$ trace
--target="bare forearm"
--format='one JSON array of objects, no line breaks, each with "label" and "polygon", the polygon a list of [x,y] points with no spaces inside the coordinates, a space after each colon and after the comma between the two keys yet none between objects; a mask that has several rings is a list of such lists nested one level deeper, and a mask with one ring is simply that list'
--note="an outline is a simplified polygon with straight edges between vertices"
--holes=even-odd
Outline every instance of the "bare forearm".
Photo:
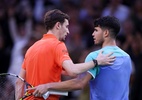
[{"label": "bare forearm", "polygon": [[97,65],[109,65],[113,64],[113,62],[115,59],[115,57],[110,55],[114,54],[112,53],[104,55],[102,54],[102,50],[98,55],[96,59],[97,60],[93,60],[92,58],[92,61],[84,63],[76,64],[75,64],[70,60],[65,60],[63,63],[63,67],[67,72],[70,76],[74,76],[78,74],[82,73],[96,66]]},{"label": "bare forearm", "polygon": [[74,79],[69,80],[61,82],[56,82],[52,83],[42,84],[32,88],[28,89],[29,90],[34,90],[33,95],[37,94],[38,93],[42,94],[42,95],[48,91],[52,90],[53,91],[67,91],[78,90],[84,88],[88,82],[91,78],[92,76],[88,73],[83,73],[85,74],[78,75],[78,77]]},{"label": "bare forearm", "polygon": [[19,100],[23,95],[24,93],[24,83],[19,80],[17,80],[15,88],[15,100]]},{"label": "bare forearm", "polygon": [[64,68],[70,76],[75,76],[88,70],[91,68],[95,67],[95,63],[92,61],[85,63],[83,63],[75,64],[68,60],[66,61],[64,61],[63,66]]},{"label": "bare forearm", "polygon": [[85,63],[75,64],[73,68],[73,71],[77,73],[75,74],[80,74],[94,67],[95,67],[96,64],[92,61]]},{"label": "bare forearm", "polygon": [[[16,81],[15,92],[15,97],[16,99],[14,100],[19,100],[24,94],[24,87],[25,89],[24,85],[25,86],[23,81],[20,81],[22,80],[18,78]],[[25,79],[25,75],[26,71],[23,69],[21,69],[19,76],[23,78],[24,79]]]},{"label": "bare forearm", "polygon": [[51,83],[46,84],[47,88],[47,89],[52,90],[67,91],[78,90],[83,88],[87,85],[85,84],[88,84],[88,82],[92,77],[89,73],[85,72],[85,73],[78,75],[76,78],[69,80],[61,82]]},{"label": "bare forearm", "polygon": [[50,83],[46,84],[46,88],[48,88],[48,90],[52,90],[65,91],[69,91],[82,89],[83,87],[79,81],[75,79],[71,79],[73,80],[69,80],[64,82],[60,82]]}]

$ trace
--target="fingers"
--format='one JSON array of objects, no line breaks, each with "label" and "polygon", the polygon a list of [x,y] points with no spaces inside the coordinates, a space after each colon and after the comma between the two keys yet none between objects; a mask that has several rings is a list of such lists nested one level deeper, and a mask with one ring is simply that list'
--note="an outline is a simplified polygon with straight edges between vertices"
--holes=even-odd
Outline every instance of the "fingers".
[{"label": "fingers", "polygon": [[114,64],[115,59],[114,55],[112,58],[111,56],[108,60],[108,63],[106,64],[110,65]]},{"label": "fingers", "polygon": [[26,89],[26,91],[33,90],[37,89],[35,88],[37,87],[34,87]]},{"label": "fingers", "polygon": [[110,62],[114,62],[116,57],[115,56],[111,56],[109,57],[108,58],[109,63]]},{"label": "fingers", "polygon": [[42,94],[39,92],[32,94],[36,97],[42,97]]},{"label": "fingers", "polygon": [[113,65],[115,63],[109,62],[108,65]]},{"label": "fingers", "polygon": [[[108,56],[108,57],[112,55],[114,53],[112,52],[109,53],[105,55]],[[99,53],[99,55],[103,55],[103,51],[104,52],[102,49]]]},{"label": "fingers", "polygon": [[107,54],[101,54],[103,53],[102,49],[99,53],[99,54],[96,59],[98,61],[98,65],[110,65],[114,63],[116,57],[114,55],[113,57],[113,52],[111,52]]},{"label": "fingers", "polygon": [[108,57],[112,55],[114,53],[112,52],[108,53],[110,54],[106,54]]},{"label": "fingers", "polygon": [[[107,59],[108,58],[109,61],[115,61],[115,58],[117,57],[113,56],[112,57],[113,52],[108,53],[110,54],[105,54],[104,57],[105,55]],[[100,55],[101,53],[103,56],[102,52],[104,51],[100,51]]]},{"label": "fingers", "polygon": [[37,90],[36,89],[33,93],[34,96],[37,97],[42,97],[42,93]]},{"label": "fingers", "polygon": [[38,90],[35,90],[33,93],[34,96],[37,96],[38,94]]},{"label": "fingers", "polygon": [[99,53],[100,54],[98,55],[103,54],[103,50],[102,49]]},{"label": "fingers", "polygon": [[115,59],[117,57],[113,56],[108,57],[111,59]]},{"label": "fingers", "polygon": [[32,90],[36,90],[32,93],[35,97],[41,97],[42,95],[43,94],[39,92],[36,87],[32,87],[34,88],[29,88],[25,90],[27,91]]}]

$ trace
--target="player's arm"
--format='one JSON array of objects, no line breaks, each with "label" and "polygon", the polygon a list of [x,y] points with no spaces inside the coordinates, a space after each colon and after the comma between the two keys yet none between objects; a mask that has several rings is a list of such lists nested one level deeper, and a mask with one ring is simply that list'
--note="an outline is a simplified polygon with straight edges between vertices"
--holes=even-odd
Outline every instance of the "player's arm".
[{"label": "player's arm", "polygon": [[69,74],[64,70],[63,69],[61,74],[67,76],[69,76]]},{"label": "player's arm", "polygon": [[[19,99],[23,96],[24,92],[24,82],[23,82],[19,79],[17,78],[16,82],[15,91],[15,100],[21,100]],[[25,79],[25,75],[26,71],[23,69],[21,69],[19,76]]]},{"label": "player's arm", "polygon": [[33,93],[33,95],[38,94],[38,96],[41,96],[45,93],[50,90],[61,91],[67,91],[78,90],[84,88],[88,82],[92,77],[88,72],[86,72],[80,75],[78,75],[78,77],[73,79],[61,82],[57,82],[44,84],[37,86],[33,88],[27,89],[30,90],[35,90]]},{"label": "player's arm", "polygon": [[90,62],[75,64],[71,61],[73,60],[67,60],[63,61],[63,64],[62,65],[66,72],[71,76],[76,76],[76,75],[84,72],[96,66],[96,64],[101,65],[108,65],[113,64],[113,62],[115,59],[115,57],[110,55],[112,55],[112,53],[104,55],[103,53],[102,55],[102,50],[97,57],[97,59],[96,57],[97,62],[90,61]]},{"label": "player's arm", "polygon": [[89,72],[84,72],[84,73],[77,76],[76,78],[69,80],[57,83],[53,83],[47,84],[48,91],[49,90],[53,90],[66,91],[70,91],[83,89],[86,85],[86,83],[87,85],[89,81],[92,77],[91,74],[87,73]]}]

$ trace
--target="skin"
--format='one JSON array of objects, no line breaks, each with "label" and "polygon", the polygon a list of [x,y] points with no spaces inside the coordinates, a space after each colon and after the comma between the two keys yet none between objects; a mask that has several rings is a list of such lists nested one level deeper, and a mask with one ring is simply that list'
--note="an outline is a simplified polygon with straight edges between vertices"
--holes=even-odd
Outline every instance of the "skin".
[{"label": "skin", "polygon": [[[67,85],[65,81],[65,83],[60,83],[56,85],[55,89],[61,90],[71,90],[80,89],[84,86],[85,86],[87,82],[91,79],[91,75],[87,73],[84,75],[87,75],[83,77],[81,76],[79,74],[84,72],[95,66],[94,62],[92,61],[85,63],[74,64],[72,61],[73,60],[65,60],[62,65],[66,72],[70,76],[75,76],[79,75],[76,79],[71,80],[67,81]],[[68,30],[69,23],[67,19],[64,20],[66,21],[62,24],[59,22],[57,22],[53,28],[53,29],[50,30],[46,33],[49,34],[54,34],[57,38],[59,40],[65,40],[66,37],[69,33],[69,28]],[[112,53],[105,55],[102,54],[102,51],[101,51],[96,59],[98,61],[98,65],[108,65],[113,64],[113,62],[115,59],[115,57],[110,55],[112,55]],[[53,86],[55,85],[52,85],[57,83],[50,84],[40,85],[34,88],[28,89],[29,90],[36,90],[33,93],[33,95],[37,94],[37,96],[41,96],[47,91],[51,89],[52,90],[52,86]],[[25,79],[26,73],[27,72],[23,69],[21,69],[19,76],[20,76]],[[17,79],[16,85],[17,83],[17,86],[21,85],[21,84]],[[95,41],[100,41],[96,40],[96,38],[97,34],[95,37],[94,35],[95,39]],[[15,98],[17,99],[15,100],[18,100],[20,96]],[[71,86],[76,86],[74,87],[69,87]],[[94,30],[94,34],[96,33]],[[99,34],[98,32],[98,36],[99,38]],[[78,83],[77,85],[75,84]],[[18,94],[17,92],[16,95]],[[51,87],[49,87],[50,85]],[[53,88],[54,91],[54,87]],[[81,78],[78,78],[79,77]],[[61,86],[61,89],[60,88]],[[63,87],[65,88],[62,88]]]},{"label": "skin", "polygon": [[69,24],[69,23],[67,19],[65,19],[65,23],[64,21],[63,26],[60,22],[59,24],[61,28],[60,33],[59,31],[59,36],[58,36],[60,41],[64,40],[62,41],[64,41],[66,37],[69,33],[69,28],[68,30]]}]

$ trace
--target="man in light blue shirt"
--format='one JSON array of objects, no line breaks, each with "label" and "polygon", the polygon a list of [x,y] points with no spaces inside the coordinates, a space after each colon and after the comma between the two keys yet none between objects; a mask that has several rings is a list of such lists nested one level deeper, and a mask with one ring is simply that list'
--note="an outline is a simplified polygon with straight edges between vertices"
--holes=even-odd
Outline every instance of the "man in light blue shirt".
[{"label": "man in light blue shirt", "polygon": [[[113,65],[109,66],[104,66],[106,67],[99,66],[92,69],[88,71],[92,76],[92,80],[90,80],[90,100],[128,100],[129,90],[129,81],[131,70],[131,61],[129,55],[119,48],[120,47],[114,46],[106,46],[101,49],[102,50],[104,51],[104,54],[106,54],[110,52],[113,52],[113,54],[116,58],[116,59]],[[99,50],[94,52],[93,52],[88,55],[85,61],[87,62],[93,59],[94,59],[95,54],[97,57]]]},{"label": "man in light blue shirt", "polygon": [[116,37],[120,30],[120,25],[118,19],[114,17],[108,16],[94,20],[94,31],[92,34],[94,41],[95,44],[103,46],[102,47],[102,49],[90,53],[86,58],[85,62],[87,62],[91,61],[97,57],[99,53],[99,52],[103,51],[103,54],[109,54],[107,53],[113,52],[113,55],[111,55],[116,57],[116,58],[115,62],[111,65],[101,66],[96,65],[95,67],[86,72],[82,74],[78,75],[78,77],[73,79],[62,82],[51,83],[37,86],[38,87],[32,88],[35,89],[34,95],[35,94],[42,94],[46,92],[48,90],[52,90],[69,91],[73,90],[82,89],[89,81],[90,85],[90,100],[129,100],[128,95],[129,97],[129,84],[132,66],[131,63],[131,59],[129,55],[118,47],[116,44],[116,40],[115,42]]}]

